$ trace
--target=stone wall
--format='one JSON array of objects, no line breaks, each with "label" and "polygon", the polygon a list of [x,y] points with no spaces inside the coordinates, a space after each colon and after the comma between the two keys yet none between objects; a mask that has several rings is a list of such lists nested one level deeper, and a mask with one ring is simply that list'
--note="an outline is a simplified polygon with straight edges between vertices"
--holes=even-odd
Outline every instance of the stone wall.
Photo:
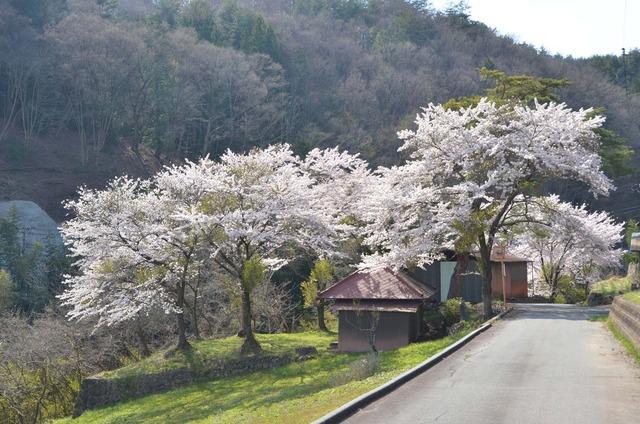
[{"label": "stone wall", "polygon": [[169,390],[182,386],[198,382],[214,380],[239,374],[282,366],[295,361],[300,361],[312,358],[318,352],[313,348],[298,348],[295,353],[277,356],[273,355],[261,355],[253,357],[243,357],[215,362],[198,369],[183,368],[152,374],[147,374],[122,378],[110,378],[90,377],[83,380],[76,402],[74,410],[74,417],[78,416],[86,410],[102,407],[119,402]]},{"label": "stone wall", "polygon": [[640,349],[640,305],[626,300],[622,296],[618,296],[614,299],[609,316],[616,326],[636,347]]}]

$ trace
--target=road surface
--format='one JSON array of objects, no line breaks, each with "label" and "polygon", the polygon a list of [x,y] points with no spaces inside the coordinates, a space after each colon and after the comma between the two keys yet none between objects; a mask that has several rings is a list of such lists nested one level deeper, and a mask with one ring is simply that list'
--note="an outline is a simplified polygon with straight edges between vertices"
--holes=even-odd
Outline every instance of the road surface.
[{"label": "road surface", "polygon": [[587,317],[606,312],[599,308],[584,308],[566,305],[518,305],[511,314],[434,367],[349,418],[346,423],[371,423],[530,424],[578,423],[583,424],[629,424],[640,423],[640,370],[608,331],[602,322],[589,321]]}]

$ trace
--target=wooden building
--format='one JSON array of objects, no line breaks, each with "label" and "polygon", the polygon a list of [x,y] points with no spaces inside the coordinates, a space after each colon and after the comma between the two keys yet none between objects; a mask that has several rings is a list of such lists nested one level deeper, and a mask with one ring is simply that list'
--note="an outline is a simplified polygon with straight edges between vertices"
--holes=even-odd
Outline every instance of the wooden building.
[{"label": "wooden building", "polygon": [[[455,270],[459,260],[453,252],[447,252],[443,260],[434,262],[421,268],[415,268],[407,271],[410,276],[421,283],[426,284],[437,290],[436,298],[441,302],[453,297],[461,297],[465,300],[472,303],[478,303],[482,301],[482,280],[479,270],[476,256],[470,255],[465,271]],[[529,260],[508,254],[502,254],[498,251],[491,257],[492,271],[492,293],[495,298],[503,299],[502,265],[504,261],[505,279],[505,285],[508,299],[520,299],[528,297],[528,266]],[[461,280],[461,289],[456,293],[453,289],[454,279],[457,277]],[[456,272],[461,272],[460,276],[455,276]]]},{"label": "wooden building", "polygon": [[[327,301],[338,315],[339,323],[338,346],[339,351],[356,352],[371,351],[373,346],[378,350],[388,350],[398,348],[416,340],[420,335],[423,306],[427,303],[439,303],[453,297],[461,297],[465,300],[474,303],[482,302],[482,282],[476,258],[472,255],[468,258],[465,271],[456,268],[458,258],[453,253],[449,253],[441,260],[424,267],[398,272],[386,268],[371,272],[355,272],[336,284],[320,293],[319,297]],[[504,284],[508,299],[526,298],[528,293],[528,260],[511,255],[505,254],[492,257],[492,290],[494,297],[503,299],[503,263],[504,265]]]},{"label": "wooden building", "polygon": [[419,335],[423,304],[429,301],[437,293],[433,288],[419,282],[402,272],[395,272],[388,268],[372,272],[356,272],[319,294],[322,299],[333,302],[333,309],[337,312],[339,320],[338,350],[349,352],[362,352],[371,351],[373,346],[378,350],[390,350],[406,345],[415,340]]},{"label": "wooden building", "polygon": [[494,298],[503,299],[503,262],[504,264],[504,286],[506,290],[506,299],[523,299],[528,297],[528,266],[529,260],[508,254],[497,254],[492,256],[492,293]]}]

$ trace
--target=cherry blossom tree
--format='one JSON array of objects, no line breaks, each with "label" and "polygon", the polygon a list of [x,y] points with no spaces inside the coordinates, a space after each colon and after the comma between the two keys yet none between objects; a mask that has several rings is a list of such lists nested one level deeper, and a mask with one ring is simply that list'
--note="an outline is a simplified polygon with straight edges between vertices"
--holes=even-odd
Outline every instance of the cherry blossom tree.
[{"label": "cherry blossom tree", "polygon": [[371,207],[367,241],[379,251],[364,262],[370,266],[384,264],[399,267],[410,263],[421,265],[436,259],[443,248],[455,247],[460,250],[478,249],[483,283],[484,316],[491,317],[491,275],[490,256],[497,234],[504,229],[534,220],[529,211],[529,205],[537,199],[543,183],[550,179],[570,179],[583,183],[596,195],[605,195],[614,187],[601,170],[602,161],[598,155],[599,139],[593,130],[601,126],[603,118],[591,114],[591,109],[574,111],[561,104],[508,105],[499,106],[482,98],[476,106],[453,111],[432,103],[416,117],[417,130],[404,130],[398,134],[404,142],[399,150],[410,154],[408,162],[400,167],[378,170],[379,179],[365,205]]},{"label": "cherry blossom tree", "polygon": [[63,236],[73,255],[77,257],[78,275],[68,276],[65,282],[67,289],[61,296],[64,305],[72,307],[68,316],[75,319],[96,318],[98,326],[109,326],[123,322],[135,320],[141,315],[158,308],[176,315],[178,335],[177,349],[188,349],[184,314],[185,294],[189,280],[202,264],[201,259],[199,232],[183,225],[179,226],[173,218],[176,208],[197,201],[196,188],[192,185],[189,191],[178,194],[160,190],[152,181],[143,181],[122,177],[114,180],[103,190],[80,189],[78,200],[68,201],[65,206],[73,212],[74,218],[66,222],[62,230]]},{"label": "cherry blossom tree", "polygon": [[584,205],[576,206],[559,200],[558,196],[551,196],[540,199],[533,207],[535,219],[513,230],[519,235],[515,238],[514,252],[534,260],[534,269],[550,291],[551,299],[555,299],[558,292],[560,278],[564,275],[569,275],[585,277],[602,267],[606,268],[619,263],[621,252],[615,245],[621,241],[624,228],[623,224],[617,223],[607,212],[589,212]]},{"label": "cherry blossom tree", "polygon": [[[212,261],[229,277],[236,281],[242,293],[242,332],[245,339],[241,350],[243,354],[259,352],[261,348],[253,333],[251,292],[267,276],[287,263],[293,248],[303,248],[320,255],[331,255],[334,251],[335,242],[348,227],[342,221],[347,209],[343,206],[354,192],[351,179],[344,177],[366,169],[366,162],[336,150],[312,152],[305,162],[293,154],[288,145],[275,145],[262,150],[256,149],[247,154],[225,153],[217,163],[208,159],[171,168],[158,177],[158,186],[172,190],[188,190],[192,186],[204,186],[205,194],[195,207],[184,205],[176,216],[189,228],[193,226],[199,229],[210,249]],[[333,197],[329,197],[329,186],[333,189]]]},{"label": "cherry blossom tree", "polygon": [[356,156],[334,149],[312,151],[305,160],[293,154],[288,145],[277,145],[262,150],[256,149],[247,154],[225,153],[218,162],[208,158],[169,167],[148,181],[133,180],[125,177],[115,179],[104,191],[80,189],[78,199],[65,204],[76,216],[64,225],[63,234],[77,260],[79,275],[66,277],[67,290],[61,297],[66,305],[71,307],[70,318],[97,318],[97,326],[109,325],[133,319],[157,307],[177,316],[178,349],[188,348],[184,314],[186,289],[200,286],[193,283],[206,267],[215,267],[219,273],[237,282],[242,300],[242,321],[245,340],[241,353],[258,352],[260,347],[253,334],[252,323],[251,292],[276,270],[288,262],[295,248],[308,250],[321,257],[335,254],[335,243],[353,230],[345,218],[354,212],[355,199],[363,196],[363,185],[369,174],[367,163]]}]

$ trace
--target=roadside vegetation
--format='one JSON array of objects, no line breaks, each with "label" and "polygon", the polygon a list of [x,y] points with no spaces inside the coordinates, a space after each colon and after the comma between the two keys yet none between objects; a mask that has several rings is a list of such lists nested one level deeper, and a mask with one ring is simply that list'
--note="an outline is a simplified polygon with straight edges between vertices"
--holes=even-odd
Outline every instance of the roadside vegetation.
[{"label": "roadside vegetation", "polygon": [[622,344],[627,351],[634,359],[637,364],[640,365],[640,349],[633,344],[616,326],[609,317],[606,322],[609,329],[617,340]]},{"label": "roadside vegetation", "polygon": [[[282,347],[294,341],[315,345],[319,353],[317,358],[269,370],[193,385],[96,410],[87,411],[77,419],[63,419],[56,423],[80,424],[119,423],[132,422],[179,423],[247,423],[308,422],[325,414],[354,398],[374,388],[423,361],[470,332],[470,328],[441,339],[413,344],[393,351],[381,352],[377,355],[367,354],[332,353],[327,350],[327,341],[333,340],[335,336],[323,334],[277,335],[257,335],[263,347],[270,345]],[[233,343],[218,343],[214,350],[228,351],[240,348],[240,341]]]},{"label": "roadside vegetation", "polygon": [[631,279],[626,276],[614,276],[607,279],[600,281],[596,283],[592,286],[591,293],[596,293],[601,294],[607,296],[613,296],[626,293],[631,291]]},{"label": "roadside vegetation", "polygon": [[623,295],[624,299],[628,300],[637,304],[640,304],[640,291],[631,291],[633,292],[628,292]]}]

